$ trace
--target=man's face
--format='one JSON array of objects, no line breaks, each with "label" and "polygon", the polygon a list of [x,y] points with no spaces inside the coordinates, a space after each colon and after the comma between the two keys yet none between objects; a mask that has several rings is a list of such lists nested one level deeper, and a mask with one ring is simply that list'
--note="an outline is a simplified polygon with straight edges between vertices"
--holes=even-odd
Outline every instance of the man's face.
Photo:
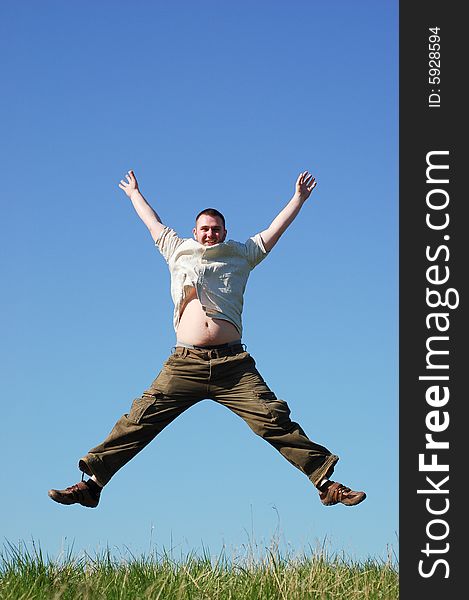
[{"label": "man's face", "polygon": [[223,226],[222,218],[204,214],[199,217],[196,223],[196,226],[193,230],[194,237],[201,244],[209,246],[223,242],[226,237],[227,231]]}]

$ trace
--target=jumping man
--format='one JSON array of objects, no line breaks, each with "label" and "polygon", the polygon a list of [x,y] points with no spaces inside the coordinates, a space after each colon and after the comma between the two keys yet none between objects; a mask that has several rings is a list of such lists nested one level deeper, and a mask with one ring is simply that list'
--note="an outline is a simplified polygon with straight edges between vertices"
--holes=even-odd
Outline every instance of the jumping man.
[{"label": "jumping man", "polygon": [[119,419],[106,439],[79,460],[78,465],[83,474],[80,482],[62,490],[50,489],[48,495],[57,502],[68,505],[77,503],[87,507],[97,507],[102,489],[116,473],[181,413],[203,399],[211,399],[225,406],[244,419],[251,429],[272,445],[293,465],[306,475],[318,490],[321,502],[325,505],[343,504],[351,507],[363,501],[367,495],[329,479],[339,458],[324,447],[310,440],[301,427],[290,419],[290,410],[286,402],[276,397],[256,368],[255,362],[242,343],[242,321],[243,295],[250,272],[265,258],[294,219],[316,186],[316,179],[306,170],[298,176],[293,197],[267,228],[242,243],[226,239],[227,233],[224,216],[214,208],[203,209],[196,217],[193,238],[179,238],[175,231],[164,225],[158,215],[141,194],[134,172],[130,171],[118,185],[130,199],[137,214],[148,228],[156,246],[168,264],[171,276],[171,293],[174,304],[173,322],[176,335],[176,346],[157,377],[140,398],[134,400],[129,411]]}]

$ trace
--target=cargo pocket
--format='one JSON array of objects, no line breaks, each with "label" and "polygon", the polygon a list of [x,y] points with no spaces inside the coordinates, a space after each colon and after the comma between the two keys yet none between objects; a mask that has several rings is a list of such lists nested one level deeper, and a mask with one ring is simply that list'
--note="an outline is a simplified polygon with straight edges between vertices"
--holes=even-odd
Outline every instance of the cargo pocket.
[{"label": "cargo pocket", "polygon": [[157,399],[156,395],[144,394],[143,393],[142,397],[135,399],[132,404],[128,417],[129,420],[136,424],[140,424],[147,414],[151,414],[155,412],[155,406]]},{"label": "cargo pocket", "polygon": [[255,392],[257,398],[267,409],[273,422],[279,424],[289,421],[290,410],[286,402],[282,400],[279,400],[273,392],[269,390],[270,391]]}]

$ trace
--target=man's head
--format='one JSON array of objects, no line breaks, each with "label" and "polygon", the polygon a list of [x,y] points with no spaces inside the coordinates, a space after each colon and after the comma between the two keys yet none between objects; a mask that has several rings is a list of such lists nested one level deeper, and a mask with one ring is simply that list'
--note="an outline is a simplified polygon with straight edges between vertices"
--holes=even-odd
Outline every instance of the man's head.
[{"label": "man's head", "polygon": [[193,232],[194,238],[200,243],[204,245],[212,245],[220,243],[225,240],[227,233],[225,226],[225,218],[219,211],[213,208],[208,208],[201,211],[196,218],[196,223]]}]

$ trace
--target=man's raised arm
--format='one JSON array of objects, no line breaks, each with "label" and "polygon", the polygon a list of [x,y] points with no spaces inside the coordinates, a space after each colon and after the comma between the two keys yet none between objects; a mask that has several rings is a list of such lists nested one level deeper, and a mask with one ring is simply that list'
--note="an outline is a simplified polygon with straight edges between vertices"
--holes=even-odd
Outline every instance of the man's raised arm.
[{"label": "man's raised arm", "polygon": [[260,234],[267,252],[271,250],[288,227],[293,221],[298,214],[303,204],[309,197],[312,191],[317,184],[315,179],[307,170],[298,176],[296,183],[294,195],[289,202],[279,214],[275,218],[267,229]]},{"label": "man's raised arm", "polygon": [[126,176],[127,181],[121,180],[119,186],[126,194],[130,199],[136,212],[149,230],[152,237],[155,243],[164,227],[165,227],[161,221],[160,217],[148,203],[140,192],[136,178],[133,171],[131,169]]}]

